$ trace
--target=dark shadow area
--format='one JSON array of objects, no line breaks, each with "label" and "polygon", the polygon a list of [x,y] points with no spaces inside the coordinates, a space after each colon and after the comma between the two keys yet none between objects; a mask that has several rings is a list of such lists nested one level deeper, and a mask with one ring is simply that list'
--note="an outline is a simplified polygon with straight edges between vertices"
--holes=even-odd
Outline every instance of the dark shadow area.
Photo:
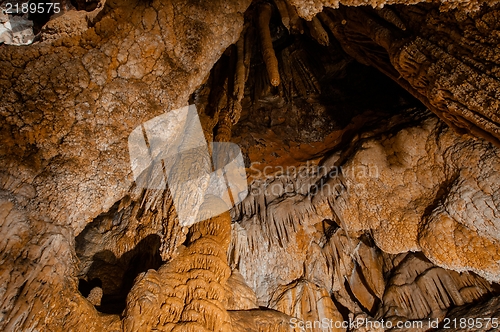
[{"label": "dark shadow area", "polygon": [[316,224],[316,229],[320,231],[325,237],[326,242],[328,242],[335,233],[340,227],[335,221],[329,219],[325,219],[321,222]]},{"label": "dark shadow area", "polygon": [[330,297],[332,300],[338,311],[341,315],[344,321],[349,321],[349,316],[350,312],[348,308],[341,304],[332,294]]},{"label": "dark shadow area", "polygon": [[85,297],[89,297],[88,296],[93,288],[98,287],[102,288],[102,282],[99,278],[95,278],[89,281],[88,281],[84,279],[79,279],[79,283],[78,288],[79,292]]},{"label": "dark shadow area", "polygon": [[94,10],[99,6],[100,2],[99,0],[70,0],[71,4],[78,10],[83,10],[89,12]]},{"label": "dark shadow area", "polygon": [[[60,1],[52,1],[52,2],[41,0],[29,0],[28,7],[30,8],[28,18],[29,20],[33,21],[33,31],[36,36],[39,33],[44,25],[49,21],[51,16],[55,14],[60,13],[64,10],[63,5]],[[31,9],[36,8],[35,11]]]},{"label": "dark shadow area", "polygon": [[145,272],[150,269],[158,269],[163,263],[159,252],[160,244],[160,237],[154,234],[146,237],[138,243],[135,247],[118,258],[111,251],[107,250],[99,252],[94,255],[92,264],[84,277],[80,279],[79,286],[79,290],[82,295],[87,297],[93,287],[102,287],[103,295],[100,306],[95,307],[101,312],[111,314],[120,314],[125,308],[127,295],[131,289],[135,279],[140,273]]},{"label": "dark shadow area", "polygon": [[[383,127],[385,121],[395,115],[406,117],[409,109],[425,109],[421,102],[388,77],[376,69],[357,62],[346,53],[330,33],[328,46],[321,45],[307,34],[291,34],[284,27],[278,14],[274,11],[270,26],[273,46],[278,64],[280,83],[277,87],[271,85],[262,52],[257,30],[249,30],[245,35],[245,42],[252,46],[248,50],[248,78],[245,83],[239,120],[232,128],[232,140],[241,146],[245,156],[247,151],[256,147],[266,149],[270,142],[283,148],[274,150],[275,156],[266,157],[266,161],[275,158],[287,158],[285,154],[288,147],[301,144],[306,145],[318,142],[331,145],[328,136],[337,131],[345,131],[339,146],[352,142],[354,136],[367,129]],[[237,51],[234,45],[229,47],[213,68],[208,81],[193,94],[192,99],[197,105],[198,109],[211,117],[215,114],[217,108],[222,109],[219,101],[226,95],[232,95],[234,87],[233,78],[237,70],[234,64],[237,58]],[[220,129],[217,125],[213,130],[216,134]],[[315,153],[309,150],[304,153]]]}]

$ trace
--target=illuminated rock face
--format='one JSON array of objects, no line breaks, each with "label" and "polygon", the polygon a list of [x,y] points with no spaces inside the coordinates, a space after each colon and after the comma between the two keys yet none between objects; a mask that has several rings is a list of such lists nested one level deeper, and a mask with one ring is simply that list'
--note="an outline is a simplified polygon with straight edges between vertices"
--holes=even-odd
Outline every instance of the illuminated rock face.
[{"label": "illuminated rock face", "polygon": [[[376,320],[396,323],[411,320],[498,317],[500,262],[498,87],[498,11],[494,4],[478,9],[478,2],[444,2],[439,5],[388,6],[382,9],[347,7],[361,4],[355,1],[321,1],[278,0],[268,4],[246,1],[85,1],[62,3],[63,13],[43,24],[35,22],[36,37],[32,46],[0,46],[0,281],[0,330],[107,331],[298,331],[307,326],[316,331],[347,331],[344,322],[358,320],[365,323],[348,327],[354,331],[382,331]],[[229,212],[208,216],[196,223],[181,221],[170,191],[141,186],[131,169],[127,137],[146,122],[191,103],[196,105],[203,132],[197,140],[231,142],[240,146],[248,177],[249,195]],[[228,209],[215,196],[206,205]],[[2,25],[19,19],[1,15]],[[493,321],[477,330],[496,328]]]}]

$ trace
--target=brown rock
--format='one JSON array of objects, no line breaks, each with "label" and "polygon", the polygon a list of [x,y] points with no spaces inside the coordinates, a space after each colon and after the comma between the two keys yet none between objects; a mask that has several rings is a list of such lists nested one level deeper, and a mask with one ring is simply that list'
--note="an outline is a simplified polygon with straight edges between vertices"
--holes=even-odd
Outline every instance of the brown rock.
[{"label": "brown rock", "polygon": [[[60,331],[297,331],[311,323],[311,330],[343,330],[346,319],[364,319],[353,331],[383,331],[370,325],[383,319],[396,323],[432,319],[498,316],[499,249],[499,175],[498,84],[498,8],[493,2],[480,7],[477,1],[369,8],[348,8],[335,1],[297,0],[269,2],[156,0],[149,2],[115,0],[104,2],[75,1],[76,11],[65,1],[63,15],[49,17],[33,45],[25,47],[0,46],[0,276],[0,329],[7,331],[43,330]],[[133,181],[126,139],[134,128],[163,113],[189,103],[197,104],[206,138],[238,143],[247,163],[250,195],[232,210],[192,225],[181,224],[168,190],[144,189]],[[412,94],[440,118],[434,116],[390,79]],[[369,3],[373,7],[394,3],[386,0]],[[17,19],[3,15],[1,25]],[[366,4],[359,1],[344,1],[351,6]],[[386,76],[358,63],[374,66]],[[334,326],[318,327],[325,320]]]}]

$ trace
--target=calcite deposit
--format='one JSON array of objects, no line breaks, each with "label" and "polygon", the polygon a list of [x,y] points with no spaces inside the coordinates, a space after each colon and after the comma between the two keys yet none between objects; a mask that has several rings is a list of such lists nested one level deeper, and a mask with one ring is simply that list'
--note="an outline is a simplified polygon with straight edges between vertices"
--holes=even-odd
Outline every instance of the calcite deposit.
[{"label": "calcite deposit", "polygon": [[[499,5],[494,1],[467,0],[426,2],[413,1],[239,0],[223,1],[165,0],[57,1],[58,12],[7,13],[14,4],[30,6],[26,1],[4,1],[0,19],[0,330],[9,331],[400,331],[452,330],[457,331],[494,331],[500,329],[500,134]],[[148,133],[144,123],[188,105],[196,107],[207,148],[223,181],[195,206],[225,212],[202,219],[185,223],[175,208],[190,206],[190,194],[198,190],[194,182],[161,187],[145,187],[138,178],[129,142],[131,132],[144,133],[147,150],[167,143],[159,130]],[[211,141],[232,143],[240,149],[248,188],[234,197],[232,172],[218,170],[217,147]],[[186,178],[201,176],[196,152],[178,153]],[[139,177],[166,170],[165,159],[153,166],[153,155]],[[222,191],[234,206],[227,212],[225,203],[213,193]],[[171,190],[181,190],[183,203],[175,200]],[[177,136],[188,143],[196,138]]]}]

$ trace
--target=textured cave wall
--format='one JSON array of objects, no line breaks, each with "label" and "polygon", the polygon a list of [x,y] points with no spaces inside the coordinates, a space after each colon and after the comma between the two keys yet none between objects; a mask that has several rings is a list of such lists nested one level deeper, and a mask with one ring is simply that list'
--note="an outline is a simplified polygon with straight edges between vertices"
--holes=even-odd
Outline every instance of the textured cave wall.
[{"label": "textured cave wall", "polygon": [[498,4],[485,5],[472,11],[468,11],[461,8],[442,12],[437,5],[420,4],[413,6],[398,6],[377,10],[366,8],[351,8],[343,7],[319,15],[342,45],[345,51],[361,62],[376,67],[410,92],[458,133],[468,133],[484,138],[498,146],[500,141],[497,115],[499,110],[498,99],[498,58],[495,45],[498,45]]},{"label": "textured cave wall", "polygon": [[[95,330],[121,329],[118,317],[101,316],[77,291],[77,262],[75,254],[75,237],[98,215],[111,209],[133,186],[126,145],[128,134],[139,124],[159,114],[186,104],[190,93],[198,86],[226,47],[235,42],[242,28],[244,11],[250,2],[151,2],[117,1],[107,3],[91,28],[76,36],[60,38],[51,43],[42,43],[23,48],[3,46],[0,51],[1,81],[1,133],[2,233],[1,237],[2,267],[2,330],[89,328]],[[131,222],[126,229],[108,237],[113,242],[125,237],[124,246],[109,245],[118,258],[149,234],[159,234],[166,248],[164,258],[168,258],[168,251],[175,249],[180,231],[166,201],[154,193],[139,193],[132,198],[143,199],[134,204],[146,210],[144,219],[136,213],[124,217],[125,221],[136,218],[141,222]],[[155,212],[147,216],[150,205]],[[125,202],[119,210],[131,204]],[[106,243],[98,243],[107,250]]]},{"label": "textured cave wall", "polygon": [[[233,127],[233,138],[244,148],[249,161],[264,159],[264,165],[300,165],[311,159],[332,166],[377,166],[378,176],[358,178],[355,173],[320,183],[337,189],[354,184],[365,191],[322,191],[325,195],[311,194],[310,188],[323,176],[309,176],[304,180],[274,178],[263,186],[281,187],[276,195],[252,195],[232,212],[232,227],[227,213],[189,228],[180,227],[168,194],[134,187],[126,145],[127,136],[138,125],[162,113],[186,105],[191,94],[201,86],[194,98],[205,99],[204,88],[217,79],[209,76],[210,70],[233,43],[233,54],[241,49],[243,35],[264,33],[244,26],[244,13],[251,1],[212,2],[182,1],[108,1],[102,9],[90,14],[71,11],[49,22],[42,30],[41,42],[24,48],[0,46],[0,159],[0,202],[1,302],[0,329],[7,330],[176,330],[181,331],[224,330],[287,331],[290,317],[345,319],[345,310],[363,318],[422,319],[474,301],[495,291],[485,279],[498,282],[497,150],[484,140],[456,135],[433,116],[394,116],[353,115],[335,123],[328,116],[332,109],[315,99],[325,83],[316,80],[310,62],[332,61],[334,68],[324,68],[326,73],[340,71],[352,59],[329,57],[310,60],[300,47],[278,53],[278,65],[289,59],[302,66],[302,72],[282,67],[281,82],[295,81],[296,108],[276,107],[274,87],[252,83],[265,107],[249,112],[255,101],[242,90],[238,97],[242,103],[240,127]],[[364,11],[327,12],[332,22],[347,14],[345,30],[330,30],[351,57],[374,66],[392,78],[405,77],[402,84],[451,126],[495,142],[496,82],[496,58],[486,44],[477,54],[483,57],[465,64],[456,61],[469,43],[456,36],[470,27],[462,9],[444,15],[433,9],[424,15],[403,9],[397,14],[413,24],[406,49],[432,50],[422,61],[433,68],[456,56],[445,64],[473,72],[471,80],[485,85],[465,91],[488,91],[489,107],[473,104],[450,69],[432,77],[428,66],[409,70],[403,64],[416,62],[411,56],[401,55],[401,40],[381,30],[382,38],[374,36]],[[215,126],[226,140],[234,116],[225,112],[201,115],[207,137],[216,136]],[[309,19],[325,5],[336,7],[338,3],[311,1],[292,1],[300,15]],[[471,31],[489,35],[496,31],[494,14],[479,14],[478,27]],[[435,23],[457,20],[460,24],[443,32],[448,38],[434,39]],[[457,115],[443,116],[453,103],[455,112],[477,111],[465,121]],[[260,82],[267,80],[265,66],[262,62],[246,75],[260,75]],[[379,127],[356,137],[353,133],[372,120]],[[89,290],[87,299],[82,295],[83,283],[93,284],[99,278],[100,285]],[[476,2],[447,3],[443,8],[456,6],[475,9]],[[407,308],[407,294],[418,294],[419,301]],[[288,106],[287,94],[295,94],[282,85],[279,92]],[[453,45],[443,54],[430,44]],[[425,256],[405,253],[409,250],[421,250]],[[312,39],[327,44],[324,34]],[[346,45],[362,45],[352,53]],[[244,127],[245,119],[253,119],[252,126]],[[381,61],[376,55],[387,45]],[[259,304],[274,310],[259,310]],[[481,130],[470,130],[470,122]]]},{"label": "textured cave wall", "polygon": [[[463,139],[426,110],[416,108],[384,120],[377,119],[377,127],[363,130],[344,147],[320,161],[321,174],[304,168],[304,174],[278,174],[253,184],[252,194],[234,211],[231,246],[228,254],[230,266],[238,269],[256,293],[259,304],[311,321],[327,318],[341,320],[346,309],[358,318],[383,319],[389,321],[443,318],[448,309],[487,298],[496,292],[495,286],[480,276],[496,282],[498,277],[496,227],[498,207],[488,188],[496,183],[498,150],[486,142],[473,138]],[[323,294],[333,294],[334,302],[330,302]]]},{"label": "textured cave wall", "polygon": [[[407,5],[414,5],[423,1],[415,0],[405,1],[391,0],[387,1],[383,0],[362,1],[362,0],[347,1],[337,0],[309,0],[305,1],[297,0],[290,0],[290,3],[296,8],[299,15],[305,19],[310,20],[325,8],[337,8],[342,5],[349,6],[370,6],[374,8],[382,8],[386,5],[402,4]],[[473,11],[478,9],[482,4],[495,4],[496,0],[490,1],[467,1],[441,0],[433,2],[438,4],[442,10],[447,10],[457,8],[468,11]]]},{"label": "textured cave wall", "polygon": [[[463,40],[456,44],[440,35],[432,36],[436,30],[448,32],[442,22],[452,22],[451,16],[461,16],[470,24],[473,17],[484,17],[497,11],[487,7],[471,15],[461,9],[440,14],[435,4],[419,7],[395,7],[376,11],[370,8],[344,8],[319,14],[323,28],[308,24],[307,34],[328,52],[329,42],[321,36],[321,29],[328,28],[338,40],[344,51],[362,63],[374,66],[418,98],[445,122],[426,112],[421,105],[413,108],[407,104],[398,116],[387,115],[372,119],[364,113],[364,125],[373,120],[371,129],[356,127],[354,114],[348,121],[352,127],[343,127],[338,137],[335,132],[341,116],[337,114],[324,125],[321,121],[328,118],[328,111],[336,113],[342,110],[329,106],[339,104],[338,98],[316,103],[321,98],[332,98],[323,90],[333,82],[325,82],[324,76],[337,75],[346,64],[343,59],[326,56],[319,61],[308,53],[320,52],[312,44],[283,46],[278,33],[275,48],[280,84],[274,91],[259,87],[259,74],[269,78],[271,87],[275,73],[265,70],[277,65],[263,52],[260,70],[251,73],[246,85],[253,100],[244,104],[239,123],[234,126],[232,138],[245,148],[255,173],[250,196],[233,211],[233,237],[228,255],[231,268],[238,269],[256,294],[258,304],[310,321],[326,318],[346,319],[345,310],[357,317],[392,321],[442,319],[450,308],[484,300],[497,292],[498,272],[498,205],[496,201],[499,164],[495,137],[476,127],[488,121],[494,124],[497,80],[488,76],[498,68],[479,56],[474,57],[477,66],[488,64],[488,72],[470,76],[492,85],[490,91],[478,86],[470,95],[458,92],[461,87],[450,73],[472,58],[456,51],[472,44]],[[425,37],[441,44],[443,56],[451,61],[441,69],[439,61],[422,58],[420,64],[410,57],[393,58],[392,52],[400,52],[415,39]],[[305,161],[319,163],[329,175],[312,173],[292,176],[274,174],[258,179],[266,167],[305,165]],[[484,112],[466,123],[454,113],[452,98],[473,101],[482,108],[474,110],[471,103],[464,112]],[[427,17],[427,27],[402,15],[405,10]],[[429,99],[416,91],[419,87],[426,94],[439,90],[448,96],[447,100]],[[491,103],[472,97],[473,93],[491,98]],[[296,74],[295,69],[306,67],[303,73]],[[306,119],[311,116],[318,121],[313,124]],[[455,56],[447,56],[446,45]],[[386,88],[385,94],[399,93]],[[317,66],[317,62],[337,67]],[[301,129],[317,135],[304,135]],[[402,38],[396,31],[407,31]],[[488,50],[493,53],[497,47],[491,46]],[[349,131],[353,126],[358,136]],[[451,33],[455,39],[461,32]],[[338,174],[339,167],[347,172]],[[366,99],[370,92],[362,91]],[[468,54],[474,54],[473,45]],[[401,63],[408,64],[403,71]]]}]

